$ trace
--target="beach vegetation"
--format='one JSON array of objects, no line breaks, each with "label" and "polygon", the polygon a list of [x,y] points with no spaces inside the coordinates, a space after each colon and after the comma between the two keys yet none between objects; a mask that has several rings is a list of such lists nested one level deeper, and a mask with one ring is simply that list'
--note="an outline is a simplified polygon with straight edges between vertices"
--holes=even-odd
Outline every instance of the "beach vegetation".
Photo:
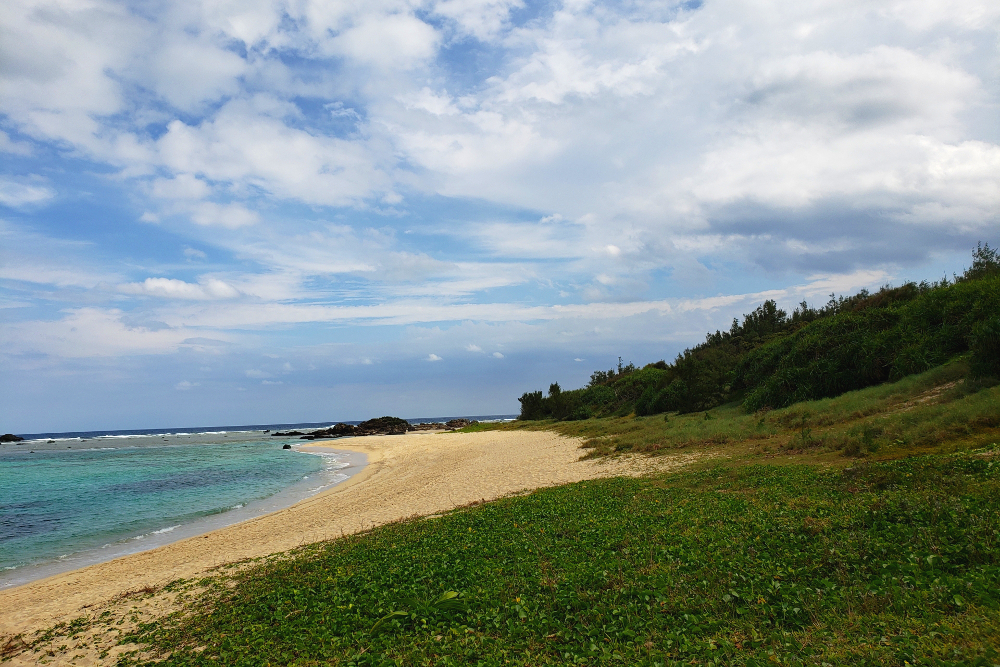
[{"label": "beach vegetation", "polygon": [[142,626],[126,639],[139,647],[119,664],[212,665],[646,665],[994,665],[1000,661],[995,639],[1000,633],[1000,450],[993,444],[977,449],[884,462],[864,461],[847,467],[707,464],[696,470],[637,479],[619,478],[577,483],[456,510],[439,517],[400,522],[260,562],[217,577],[184,611]]},{"label": "beach vegetation", "polygon": [[508,429],[550,429],[571,437],[581,437],[593,457],[627,453],[668,454],[680,451],[728,451],[735,447],[755,460],[773,454],[867,458],[887,458],[946,451],[993,442],[1000,434],[1000,388],[994,379],[977,377],[971,370],[971,355],[967,354],[935,368],[891,382],[844,393],[836,397],[804,401],[779,409],[763,409],[750,413],[738,402],[731,402],[704,412],[641,416],[631,414],[577,421],[538,420],[490,426]]},{"label": "beach vegetation", "polygon": [[851,296],[832,296],[824,306],[816,308],[803,301],[790,315],[770,299],[739,320],[734,319],[729,330],[706,334],[705,342],[681,352],[671,364],[660,360],[640,368],[619,364],[617,369],[595,372],[586,387],[543,397],[540,391],[522,395],[521,420],[579,420],[593,417],[703,412],[736,401],[748,413],[785,407],[801,401],[832,397],[926,371],[969,352],[971,373],[980,380],[1000,379],[1000,253],[985,243],[975,249],[971,267],[953,279],[882,287],[876,294],[863,290]]}]

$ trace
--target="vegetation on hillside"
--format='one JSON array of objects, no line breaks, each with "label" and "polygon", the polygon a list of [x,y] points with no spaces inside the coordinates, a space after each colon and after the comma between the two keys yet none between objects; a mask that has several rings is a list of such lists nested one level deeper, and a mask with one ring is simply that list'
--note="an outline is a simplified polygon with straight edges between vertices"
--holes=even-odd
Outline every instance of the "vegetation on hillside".
[{"label": "vegetation on hillside", "polygon": [[521,420],[578,420],[596,416],[635,414],[639,416],[669,412],[687,413],[705,411],[737,399],[748,412],[784,407],[799,401],[834,396],[928,370],[968,351],[973,374],[979,379],[1000,378],[1000,254],[987,244],[976,247],[971,267],[952,281],[913,283],[832,299],[822,308],[811,308],[805,301],[789,315],[770,300],[732,324],[730,330],[707,334],[705,342],[681,353],[672,364],[661,361],[638,368],[631,364],[593,374],[587,387],[565,392],[555,382],[545,397],[541,391],[527,392],[521,396]]},{"label": "vegetation on hillside", "polygon": [[930,370],[898,381],[845,393],[837,397],[800,402],[781,409],[748,413],[736,402],[701,413],[641,417],[631,416],[572,421],[519,421],[490,428],[531,429],[553,429],[566,436],[583,438],[593,455],[632,453],[668,453],[683,450],[692,451],[740,449],[755,460],[776,455],[837,456],[880,458],[893,458],[908,455],[981,446],[1000,438],[1000,386],[978,381],[971,376],[967,359],[963,357]]}]

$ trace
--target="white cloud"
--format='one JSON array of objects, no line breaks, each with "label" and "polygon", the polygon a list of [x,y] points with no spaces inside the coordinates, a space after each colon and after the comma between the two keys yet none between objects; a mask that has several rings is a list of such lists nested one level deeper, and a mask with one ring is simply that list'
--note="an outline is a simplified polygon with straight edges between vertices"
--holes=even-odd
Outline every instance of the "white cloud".
[{"label": "white cloud", "polygon": [[435,354],[431,353],[432,354],[429,354],[426,360],[432,362],[441,361],[442,359],[443,358]]},{"label": "white cloud", "polygon": [[183,251],[184,256],[190,260],[202,260],[207,259],[207,254],[204,252],[195,248],[185,247]]},{"label": "white cloud", "polygon": [[495,352],[491,355],[495,358],[499,359],[503,359],[504,357],[505,356],[501,353],[499,352]]},{"label": "white cloud", "polygon": [[470,352],[482,352],[482,348],[477,345],[473,344],[465,345],[465,349]]},{"label": "white cloud", "polygon": [[53,321],[39,320],[11,323],[0,329],[0,341],[6,354],[20,354],[39,353],[62,358],[112,357],[134,355],[165,354],[178,350],[185,340],[197,334],[187,327],[153,327],[128,325],[121,310],[86,307],[69,310],[61,319]]},{"label": "white cloud", "polygon": [[240,86],[239,77],[246,72],[247,64],[241,57],[203,39],[192,38],[190,34],[181,32],[169,35],[171,41],[162,45],[150,55],[147,63],[155,89],[173,106],[187,112],[198,110],[204,103],[238,92]]},{"label": "white cloud", "polygon": [[201,385],[197,382],[192,382],[185,380],[174,385],[174,389],[181,391],[185,391]]},{"label": "white cloud", "polygon": [[546,322],[610,321],[646,314],[672,315],[680,313],[709,312],[739,304],[755,304],[770,298],[795,304],[803,298],[825,298],[830,292],[847,293],[863,287],[876,287],[889,281],[891,275],[883,270],[862,270],[847,274],[815,274],[809,281],[781,289],[709,297],[531,306],[507,302],[473,303],[440,303],[430,300],[402,300],[373,305],[335,306],[312,304],[248,304],[222,301],[206,306],[193,301],[187,303],[179,302],[157,313],[157,317],[174,326],[196,326],[216,330],[266,328],[283,325],[325,322],[390,325],[404,325],[470,321],[477,322]]},{"label": "white cloud", "polygon": [[487,41],[493,39],[507,26],[510,13],[512,9],[524,7],[523,0],[440,0],[434,4],[433,11],[437,14],[453,20],[462,32],[475,36],[479,40]]},{"label": "white cloud", "polygon": [[5,153],[23,156],[28,156],[32,155],[33,151],[31,144],[27,142],[12,140],[6,132],[0,130],[0,152]]},{"label": "white cloud", "polygon": [[207,197],[212,190],[205,181],[190,174],[181,173],[172,178],[158,178],[153,181],[150,188],[151,194],[155,197],[174,200],[179,199],[183,200],[190,199],[198,200]]},{"label": "white cloud", "polygon": [[54,197],[55,193],[51,188],[29,182],[22,182],[0,177],[0,204],[16,208],[29,205],[42,203]]},{"label": "white cloud", "polygon": [[382,157],[362,140],[344,140],[298,129],[270,112],[276,102],[281,110],[288,106],[265,96],[248,99],[237,99],[227,103],[209,119],[192,126],[176,120],[168,124],[166,134],[156,142],[158,158],[167,168],[179,173],[199,173],[212,181],[262,189],[275,197],[293,199],[309,203],[332,205],[352,205],[364,198],[390,190],[391,183],[378,164]]},{"label": "white cloud", "polygon": [[[148,181],[148,193],[166,202],[160,214],[187,213],[196,224],[234,229],[262,224],[261,210],[281,199],[312,205],[366,207],[376,202],[406,205],[399,192],[420,192],[497,201],[509,206],[563,211],[571,220],[593,215],[587,247],[630,250],[610,236],[625,224],[639,237],[674,239],[703,229],[715,205],[750,199],[785,208],[813,206],[828,196],[856,197],[866,209],[893,209],[901,220],[942,227],[996,220],[995,137],[974,128],[989,126],[992,66],[978,54],[995,48],[996,7],[979,0],[968,0],[943,8],[938,2],[804,3],[776,14],[767,3],[721,0],[693,9],[642,2],[610,7],[565,2],[521,25],[510,24],[518,0],[446,0],[418,6],[400,1],[371,4],[258,2],[168,6],[151,16],[109,2],[63,3],[53,13],[13,0],[5,26],[4,108],[18,129],[42,140],[66,141],[74,149]],[[449,70],[454,56],[444,49],[467,36],[486,41],[504,63],[472,85]],[[581,258],[578,249],[560,252],[557,232],[544,247],[510,240],[502,223],[479,236],[498,255],[516,252],[519,245]],[[351,127],[331,129],[297,102],[313,99]],[[139,91],[149,91],[185,114],[161,108]],[[426,13],[445,21],[440,32],[421,19]],[[341,58],[335,68],[325,66],[331,53]],[[302,68],[282,58],[292,53]],[[4,133],[0,146],[13,146]]]},{"label": "white cloud", "polygon": [[260,218],[258,213],[238,204],[219,205],[213,202],[202,202],[194,207],[191,217],[196,224],[209,226],[216,225],[230,229],[256,224]]},{"label": "white cloud", "polygon": [[245,371],[246,377],[251,378],[266,378],[271,377],[271,374],[261,370],[257,369],[249,369]]},{"label": "white cloud", "polygon": [[346,56],[360,62],[384,69],[397,68],[413,68],[435,55],[439,37],[433,28],[414,16],[401,13],[385,15],[374,14],[364,19],[357,25],[345,31],[329,43],[327,48],[334,53]]},{"label": "white cloud", "polygon": [[210,300],[233,299],[241,296],[239,290],[224,281],[209,277],[204,277],[198,284],[190,283],[178,279],[158,278],[148,278],[140,283],[127,283],[118,285],[117,290],[124,294],[153,296],[170,299],[193,300]]}]

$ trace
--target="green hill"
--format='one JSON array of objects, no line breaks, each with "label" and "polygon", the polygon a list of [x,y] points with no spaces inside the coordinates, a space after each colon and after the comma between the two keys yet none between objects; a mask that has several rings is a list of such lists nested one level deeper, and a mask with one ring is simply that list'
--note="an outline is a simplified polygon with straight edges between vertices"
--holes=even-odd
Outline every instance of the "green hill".
[{"label": "green hill", "polygon": [[785,407],[799,401],[830,397],[925,371],[968,352],[973,376],[981,381],[1000,376],[1000,255],[986,243],[975,249],[972,266],[955,280],[886,287],[873,294],[863,291],[850,297],[833,298],[818,310],[803,302],[790,316],[769,300],[727,330],[708,334],[704,343],[684,351],[671,364],[661,361],[638,368],[631,364],[593,374],[587,387],[565,392],[555,382],[546,397],[539,391],[524,393],[520,399],[522,420],[578,420],[590,417],[635,414],[639,416],[668,412],[688,413],[708,410],[736,400],[749,412]]}]

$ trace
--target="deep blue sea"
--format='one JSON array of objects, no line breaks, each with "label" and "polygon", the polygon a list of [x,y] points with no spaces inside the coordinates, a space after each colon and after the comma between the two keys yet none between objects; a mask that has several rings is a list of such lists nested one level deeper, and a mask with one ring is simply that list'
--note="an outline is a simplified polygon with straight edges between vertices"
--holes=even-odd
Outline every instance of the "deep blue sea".
[{"label": "deep blue sea", "polygon": [[[58,433],[20,434],[26,441],[0,445],[0,587],[14,586],[33,579],[150,548],[289,506],[304,497],[340,482],[365,465],[363,454],[298,451],[301,439],[270,436],[271,431],[328,427],[330,422],[319,423]],[[482,419],[507,419],[509,415],[478,417]],[[338,439],[320,443],[335,449]],[[448,418],[429,418],[409,421],[443,421]]]}]

